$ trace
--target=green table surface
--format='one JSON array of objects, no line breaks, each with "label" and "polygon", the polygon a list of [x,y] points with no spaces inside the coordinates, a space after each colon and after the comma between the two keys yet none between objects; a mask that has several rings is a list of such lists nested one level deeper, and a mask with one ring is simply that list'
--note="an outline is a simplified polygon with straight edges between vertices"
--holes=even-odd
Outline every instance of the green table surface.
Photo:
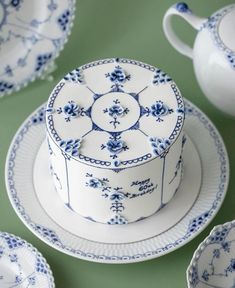
[{"label": "green table surface", "polygon": [[[186,287],[186,270],[194,251],[202,240],[206,237],[214,226],[235,219],[235,120],[227,117],[214,108],[204,96],[196,81],[191,60],[181,55],[172,48],[164,36],[162,28],[162,18],[168,7],[175,3],[172,0],[81,0],[77,4],[75,23],[69,40],[57,61],[58,68],[53,74],[54,78],[52,82],[39,80],[35,82],[18,92],[0,99],[0,222],[0,230],[16,234],[30,242],[41,251],[50,265],[54,275],[57,288],[108,288],[133,287],[137,288],[178,287]],[[98,59],[108,57],[124,57],[139,60],[157,66],[171,75],[180,88],[183,95],[201,108],[215,124],[220,132],[226,144],[230,160],[231,178],[226,198],[220,210],[210,225],[198,236],[185,246],[171,253],[156,259],[139,263],[121,265],[92,263],[66,255],[50,247],[36,237],[28,230],[15,213],[8,199],[5,186],[4,171],[6,154],[11,140],[22,121],[41,104],[46,101],[52,89],[65,73],[82,64]],[[234,2],[230,0],[193,0],[187,1],[191,9],[200,16],[207,17],[223,6]],[[180,19],[174,19],[175,29],[188,43],[192,44],[196,33],[191,27]]]}]

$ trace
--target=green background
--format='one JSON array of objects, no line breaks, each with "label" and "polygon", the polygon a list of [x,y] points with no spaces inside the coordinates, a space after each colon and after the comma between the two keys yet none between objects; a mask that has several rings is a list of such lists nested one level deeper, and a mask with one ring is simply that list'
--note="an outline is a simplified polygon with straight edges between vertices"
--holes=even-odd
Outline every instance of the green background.
[{"label": "green background", "polygon": [[[126,287],[145,288],[168,287],[187,287],[185,272],[194,251],[202,240],[206,237],[214,225],[235,219],[235,171],[235,135],[234,137],[235,120],[227,117],[215,109],[207,100],[201,91],[196,81],[191,61],[174,50],[167,41],[163,34],[162,27],[162,19],[165,12],[175,2],[170,0],[81,0],[77,3],[77,8],[75,22],[70,39],[57,61],[58,68],[53,74],[55,80],[51,82],[39,80],[18,92],[0,99],[0,167],[1,171],[0,186],[0,230],[16,234],[30,242],[42,252],[50,265],[54,275],[57,288],[103,288],[110,287],[115,288]],[[109,57],[126,57],[142,61],[157,66],[170,74],[181,89],[183,95],[197,105],[208,115],[218,128],[224,139],[230,159],[231,169],[231,180],[225,202],[217,215],[210,225],[198,236],[192,241],[180,249],[165,256],[153,260],[135,264],[115,265],[100,264],[83,261],[61,253],[46,245],[32,234],[17,217],[11,206],[7,196],[4,179],[4,169],[6,154],[11,140],[22,121],[41,104],[46,101],[52,89],[62,76],[76,66],[98,59]],[[203,17],[207,17],[224,5],[233,3],[233,1],[206,0],[186,1],[192,10],[197,14]],[[186,41],[192,44],[196,33],[191,27],[180,19],[174,19],[176,30]]]}]

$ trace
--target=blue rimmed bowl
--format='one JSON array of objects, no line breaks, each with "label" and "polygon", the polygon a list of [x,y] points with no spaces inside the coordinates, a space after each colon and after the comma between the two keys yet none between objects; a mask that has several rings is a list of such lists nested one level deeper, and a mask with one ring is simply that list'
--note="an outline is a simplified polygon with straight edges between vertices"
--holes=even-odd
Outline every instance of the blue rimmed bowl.
[{"label": "blue rimmed bowl", "polygon": [[205,288],[209,287],[220,288],[235,288],[235,221],[233,221],[214,227],[209,236],[200,244],[198,248],[195,252],[190,264],[187,270],[187,275],[188,287],[193,288]]}]

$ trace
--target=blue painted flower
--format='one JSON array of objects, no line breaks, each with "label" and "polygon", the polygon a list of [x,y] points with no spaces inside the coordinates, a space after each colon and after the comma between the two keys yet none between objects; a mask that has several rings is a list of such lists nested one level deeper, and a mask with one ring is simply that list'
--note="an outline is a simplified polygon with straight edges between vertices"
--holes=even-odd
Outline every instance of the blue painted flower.
[{"label": "blue painted flower", "polygon": [[111,153],[116,154],[117,154],[123,151],[125,144],[125,142],[121,140],[110,140],[106,143],[107,147],[107,148]]},{"label": "blue painted flower", "polygon": [[109,73],[106,74],[106,78],[107,76],[110,80],[111,81],[117,83],[124,83],[125,81],[130,79],[130,75],[126,75],[124,71],[120,66],[116,66],[113,72]]},{"label": "blue painted flower", "polygon": [[151,145],[153,149],[153,153],[158,156],[162,154],[163,152],[167,150],[167,149],[170,145],[170,140],[168,139],[154,137],[150,137],[149,140]]},{"label": "blue painted flower", "polygon": [[107,110],[109,111],[109,115],[113,117],[118,117],[123,116],[124,112],[125,109],[120,105],[118,104],[116,104],[112,106]]},{"label": "blue painted flower", "polygon": [[207,282],[209,280],[209,276],[210,276],[207,270],[204,270],[203,275],[202,273],[202,278]]},{"label": "blue painted flower", "polygon": [[235,260],[233,257],[230,261],[230,265],[226,268],[226,271],[232,272],[235,271]]},{"label": "blue painted flower", "polygon": [[89,178],[88,186],[96,189],[98,188],[102,188],[103,184],[103,182],[99,179],[95,178],[91,178],[90,180]]},{"label": "blue painted flower", "polygon": [[179,12],[184,13],[189,12],[187,11],[191,11],[190,10],[187,4],[183,2],[178,3],[176,4],[176,8]]},{"label": "blue painted flower", "polygon": [[71,139],[67,141],[63,140],[60,143],[60,147],[65,149],[64,150],[65,152],[70,154],[75,157],[79,155],[79,149],[81,145],[82,140],[80,139],[74,139],[76,140]]},{"label": "blue painted flower", "polygon": [[151,106],[151,113],[154,117],[158,117],[167,115],[167,114],[172,112],[172,109],[170,109],[161,101],[156,101],[156,103]]},{"label": "blue painted flower", "polygon": [[127,224],[128,222],[126,218],[125,220],[125,217],[121,215],[117,214],[113,216],[107,223],[111,225],[118,225]]},{"label": "blue painted flower", "polygon": [[113,200],[111,201],[116,200],[120,200],[118,201],[125,199],[126,197],[124,193],[120,191],[117,191],[113,192],[110,196],[110,200]]},{"label": "blue painted flower", "polygon": [[18,256],[15,254],[9,254],[9,258],[11,262],[17,262],[18,260]]},{"label": "blue painted flower", "polygon": [[72,117],[70,118],[75,118],[79,116],[80,108],[74,101],[70,101],[63,107],[63,111],[65,115],[69,118]]}]

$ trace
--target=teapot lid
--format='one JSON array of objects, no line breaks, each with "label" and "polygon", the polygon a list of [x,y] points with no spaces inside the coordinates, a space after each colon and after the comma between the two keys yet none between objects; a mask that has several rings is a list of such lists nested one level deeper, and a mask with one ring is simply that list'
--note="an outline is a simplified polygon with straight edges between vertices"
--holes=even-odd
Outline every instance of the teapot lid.
[{"label": "teapot lid", "polygon": [[223,8],[212,15],[205,24],[211,31],[213,34],[216,43],[220,49],[226,51],[227,53],[231,53],[234,54],[235,48],[235,34],[234,30],[235,22],[235,5],[231,5]]}]

